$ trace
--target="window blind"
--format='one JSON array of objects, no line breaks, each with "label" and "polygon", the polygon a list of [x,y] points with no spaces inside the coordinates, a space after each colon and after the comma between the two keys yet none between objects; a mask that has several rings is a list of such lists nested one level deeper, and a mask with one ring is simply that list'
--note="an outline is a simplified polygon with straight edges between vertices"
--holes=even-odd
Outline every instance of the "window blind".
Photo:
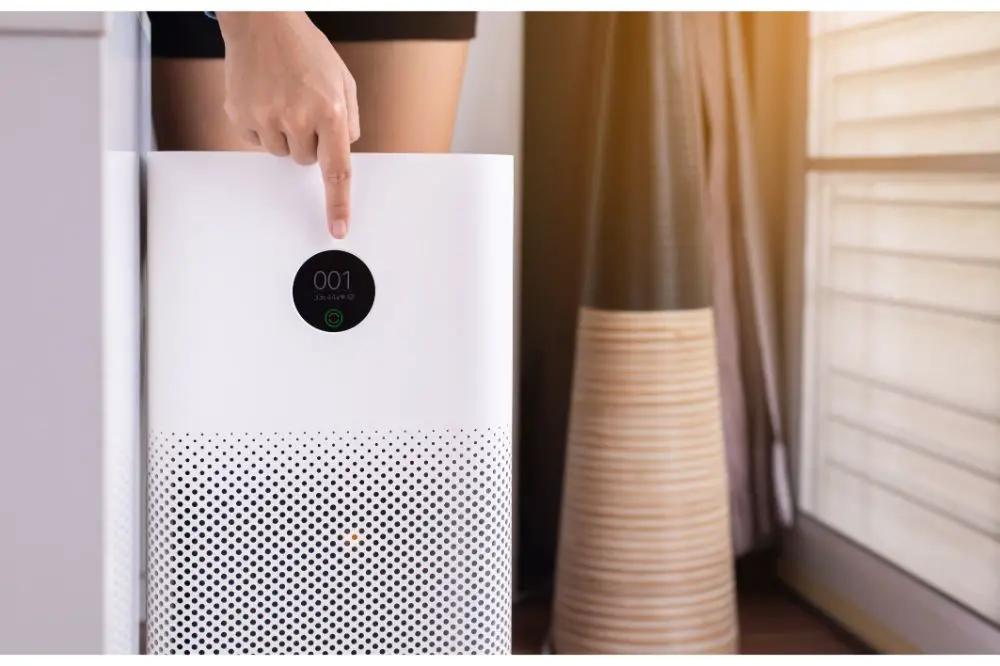
[{"label": "window blind", "polygon": [[816,157],[962,154],[1000,152],[1000,13],[838,13],[813,14],[811,31],[810,152]]},{"label": "window blind", "polygon": [[811,14],[809,112],[807,196],[801,435],[800,504],[805,512],[988,619],[1000,621],[1000,13],[829,12]]}]

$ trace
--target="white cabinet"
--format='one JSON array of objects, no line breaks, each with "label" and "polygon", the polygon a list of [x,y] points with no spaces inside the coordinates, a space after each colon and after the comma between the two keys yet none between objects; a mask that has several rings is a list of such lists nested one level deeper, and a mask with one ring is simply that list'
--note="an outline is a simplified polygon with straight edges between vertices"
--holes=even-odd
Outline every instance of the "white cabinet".
[{"label": "white cabinet", "polygon": [[138,652],[140,520],[140,160],[148,140],[148,28],[142,13],[0,12],[0,378],[0,653],[95,653]]}]

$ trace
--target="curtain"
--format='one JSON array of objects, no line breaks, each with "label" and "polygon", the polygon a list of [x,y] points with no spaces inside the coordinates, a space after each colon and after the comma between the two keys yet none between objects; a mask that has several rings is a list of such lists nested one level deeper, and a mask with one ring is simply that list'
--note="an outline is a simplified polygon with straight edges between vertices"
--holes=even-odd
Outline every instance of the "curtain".
[{"label": "curtain", "polygon": [[684,18],[692,47],[689,62],[696,78],[701,82],[704,137],[704,219],[712,257],[712,288],[717,330],[720,376],[732,509],[734,548],[739,555],[770,542],[775,533],[776,517],[786,524],[791,522],[791,502],[779,388],[777,341],[780,324],[774,303],[777,286],[771,279],[771,252],[762,213],[748,74],[749,69],[742,26],[736,13],[687,13]]},{"label": "curtain", "polygon": [[[602,90],[602,59],[608,58],[607,13],[530,13],[526,15],[523,176],[521,396],[519,482],[521,576],[526,586],[549,579],[554,565],[577,315],[591,253],[587,253],[586,222],[595,184],[607,181],[617,152],[606,149],[596,131],[601,103],[620,108],[643,101],[655,136],[658,122],[668,122],[670,89],[650,90],[660,63],[652,60],[636,70],[655,74],[618,79],[614,91]],[[727,457],[732,506],[734,547],[740,555],[768,545],[774,537],[779,507],[787,519],[790,513],[784,488],[783,440],[776,353],[778,323],[775,318],[771,262],[757,191],[747,62],[739,15],[707,12],[682,16],[691,84],[701,91],[697,112],[704,132],[696,139],[702,150],[697,176],[702,186],[702,221],[711,269],[710,288],[716,317]],[[654,201],[658,195],[658,173],[646,176],[637,195]],[[629,18],[655,28],[663,17],[637,13]],[[620,58],[635,58],[634,44],[613,45],[615,49],[632,49]],[[651,49],[643,57],[655,58]]]}]

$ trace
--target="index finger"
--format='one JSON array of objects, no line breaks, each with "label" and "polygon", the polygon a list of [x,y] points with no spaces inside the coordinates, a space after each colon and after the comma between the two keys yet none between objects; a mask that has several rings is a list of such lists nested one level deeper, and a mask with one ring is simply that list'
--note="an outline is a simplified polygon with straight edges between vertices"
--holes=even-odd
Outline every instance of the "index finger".
[{"label": "index finger", "polygon": [[349,134],[346,116],[324,128],[318,134],[317,156],[325,187],[328,228],[334,237],[341,239],[346,236],[349,221],[350,209],[351,159]]}]

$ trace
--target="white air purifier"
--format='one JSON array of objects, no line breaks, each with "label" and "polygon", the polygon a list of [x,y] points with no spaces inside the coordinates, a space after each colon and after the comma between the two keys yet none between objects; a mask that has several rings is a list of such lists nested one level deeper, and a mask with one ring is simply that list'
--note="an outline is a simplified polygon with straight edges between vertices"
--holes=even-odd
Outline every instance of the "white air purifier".
[{"label": "white air purifier", "polygon": [[262,154],[153,153],[148,160],[147,311],[148,468],[147,643],[151,653],[309,653],[372,654],[509,653],[511,645],[511,439],[513,392],[513,159],[507,156],[439,155],[354,155],[352,225],[346,241],[328,235],[320,170]]}]

